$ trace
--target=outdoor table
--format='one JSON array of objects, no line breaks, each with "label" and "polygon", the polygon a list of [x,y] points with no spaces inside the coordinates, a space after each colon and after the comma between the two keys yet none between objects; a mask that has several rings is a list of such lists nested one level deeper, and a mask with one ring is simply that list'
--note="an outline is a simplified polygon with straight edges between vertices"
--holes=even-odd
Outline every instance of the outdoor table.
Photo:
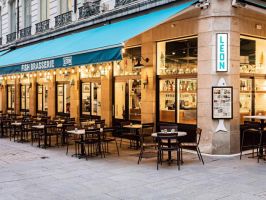
[{"label": "outdoor table", "polygon": [[81,154],[78,155],[77,153],[76,156],[78,156],[80,158],[86,157],[85,150],[84,141],[85,129],[76,129],[74,130],[70,130],[66,132],[70,134],[78,135],[80,136],[81,148]]},{"label": "outdoor table", "polygon": [[[253,116],[245,116],[243,117],[247,119],[260,120],[260,124],[261,130],[260,128],[261,135],[263,132],[265,124],[266,116],[262,115],[255,115]],[[260,141],[260,152],[259,150],[260,156],[258,157],[262,157],[263,155],[263,149],[262,145],[263,141]]]},{"label": "outdoor table", "polygon": [[[43,130],[44,138],[44,143],[43,148],[46,148],[48,146],[47,143],[47,136],[46,132],[45,125],[35,125],[31,127],[39,130]],[[39,146],[40,148],[40,143]]]},{"label": "outdoor table", "polygon": [[[169,133],[177,134],[179,136],[177,137],[182,137],[187,135],[187,133],[185,132],[180,131],[176,132],[166,132],[166,133],[170,134]],[[170,162],[172,160],[171,151],[168,151],[168,161]],[[151,136],[155,138],[157,138],[157,133],[152,133],[152,135]],[[168,140],[168,147],[172,146],[171,145],[171,142],[169,138]],[[164,133],[165,132],[160,132],[160,133]]]},{"label": "outdoor table", "polygon": [[[139,131],[140,128],[141,130],[142,126],[141,124],[131,124],[129,125],[124,125],[123,128],[131,129],[130,130],[130,132],[136,135],[138,135]],[[139,142],[137,139],[136,144],[136,148],[139,149],[140,145],[139,146]]]}]

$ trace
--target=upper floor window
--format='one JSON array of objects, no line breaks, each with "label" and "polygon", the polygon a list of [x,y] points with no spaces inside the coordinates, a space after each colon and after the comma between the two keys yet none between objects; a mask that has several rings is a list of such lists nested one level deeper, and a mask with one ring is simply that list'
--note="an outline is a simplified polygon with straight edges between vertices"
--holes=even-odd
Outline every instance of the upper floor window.
[{"label": "upper floor window", "polygon": [[43,21],[48,19],[49,13],[49,0],[40,0],[40,21]]},{"label": "upper floor window", "polygon": [[59,0],[60,4],[60,14],[65,13],[69,11],[71,11],[72,7],[72,0]]},{"label": "upper floor window", "polygon": [[24,27],[28,27],[31,26],[31,0],[24,0]]},{"label": "upper floor window", "polygon": [[10,33],[15,32],[16,32],[16,2],[15,0],[11,0],[9,3],[9,25]]}]

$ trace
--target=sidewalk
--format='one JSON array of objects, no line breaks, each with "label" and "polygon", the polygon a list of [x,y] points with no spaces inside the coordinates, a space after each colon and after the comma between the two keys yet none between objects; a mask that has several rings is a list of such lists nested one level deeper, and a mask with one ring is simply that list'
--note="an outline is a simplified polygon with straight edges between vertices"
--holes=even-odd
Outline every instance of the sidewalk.
[{"label": "sidewalk", "polygon": [[240,162],[239,157],[229,158],[221,158],[205,157],[205,165],[203,166],[198,160],[196,155],[185,154],[184,159],[184,164],[179,172],[174,164],[170,166],[164,164],[157,172],[156,167],[155,158],[149,159],[143,159],[140,165],[137,165],[137,155],[138,151],[128,151],[125,146],[121,151],[122,155],[119,157],[114,153],[106,158],[93,158],[88,161],[65,155],[65,148],[49,148],[45,150],[30,146],[30,144],[22,144],[11,142],[7,139],[0,139],[0,199],[3,200],[66,200],[81,199],[88,200],[97,199],[101,200],[108,199],[146,199],[144,200],[152,199],[213,200],[217,199],[227,200],[231,199],[256,200],[261,200],[266,199],[266,163],[262,161],[258,164],[255,159],[250,159],[245,156]]}]

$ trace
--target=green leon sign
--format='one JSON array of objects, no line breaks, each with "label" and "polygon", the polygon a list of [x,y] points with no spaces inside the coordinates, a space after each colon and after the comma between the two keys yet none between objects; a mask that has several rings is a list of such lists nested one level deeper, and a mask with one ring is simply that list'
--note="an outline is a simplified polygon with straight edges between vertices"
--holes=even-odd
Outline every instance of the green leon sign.
[{"label": "green leon sign", "polygon": [[216,71],[219,72],[227,72],[228,70],[228,34],[226,33],[218,33],[216,36]]}]

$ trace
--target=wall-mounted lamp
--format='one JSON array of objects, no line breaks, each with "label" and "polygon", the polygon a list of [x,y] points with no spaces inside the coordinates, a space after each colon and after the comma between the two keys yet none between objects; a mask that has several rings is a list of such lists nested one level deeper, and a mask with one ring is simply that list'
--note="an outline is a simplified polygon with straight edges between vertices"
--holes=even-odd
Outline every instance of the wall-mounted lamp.
[{"label": "wall-mounted lamp", "polygon": [[148,84],[148,75],[146,73],[145,79],[141,82],[143,82],[144,90]]},{"label": "wall-mounted lamp", "polygon": [[141,63],[141,59],[145,61],[147,64],[149,62],[149,58],[143,58],[142,56],[139,58],[137,58],[137,62],[134,66],[134,68],[138,68],[136,69],[141,68],[145,66]]}]

